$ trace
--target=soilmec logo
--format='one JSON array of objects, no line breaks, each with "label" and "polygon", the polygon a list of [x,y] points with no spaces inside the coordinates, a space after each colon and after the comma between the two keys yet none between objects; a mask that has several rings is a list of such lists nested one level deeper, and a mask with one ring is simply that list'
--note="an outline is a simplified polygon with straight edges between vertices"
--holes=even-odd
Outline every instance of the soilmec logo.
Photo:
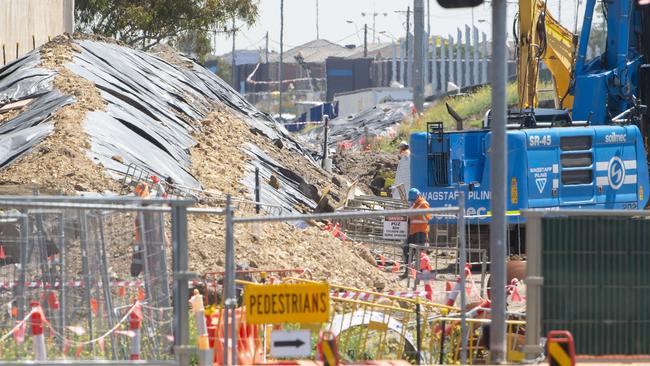
[{"label": "soilmec logo", "polygon": [[605,136],[605,142],[608,143],[622,143],[626,142],[626,135],[622,134],[617,134],[613,131],[612,133]]},{"label": "soilmec logo", "polygon": [[609,185],[615,190],[619,189],[623,184],[625,180],[625,166],[623,162],[620,157],[614,156],[609,162],[608,171],[608,175]]}]

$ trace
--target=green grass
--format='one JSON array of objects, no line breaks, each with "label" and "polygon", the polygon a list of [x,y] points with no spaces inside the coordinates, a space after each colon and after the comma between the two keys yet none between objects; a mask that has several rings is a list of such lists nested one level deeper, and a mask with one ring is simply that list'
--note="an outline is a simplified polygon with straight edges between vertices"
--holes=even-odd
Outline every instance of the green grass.
[{"label": "green grass", "polygon": [[[425,131],[427,122],[443,122],[446,130],[455,129],[455,122],[448,112],[445,103],[448,103],[464,120],[464,129],[473,129],[480,128],[485,112],[491,107],[491,87],[487,86],[479,89],[471,94],[456,96],[449,96],[441,100],[437,101],[425,111],[423,115],[414,122],[406,120],[400,125],[396,138],[392,140],[385,139],[379,142],[379,150],[390,152],[396,150],[397,145],[402,140],[408,141],[411,133]],[[516,83],[510,83],[507,87],[507,103],[510,105],[517,103],[517,87]]]}]

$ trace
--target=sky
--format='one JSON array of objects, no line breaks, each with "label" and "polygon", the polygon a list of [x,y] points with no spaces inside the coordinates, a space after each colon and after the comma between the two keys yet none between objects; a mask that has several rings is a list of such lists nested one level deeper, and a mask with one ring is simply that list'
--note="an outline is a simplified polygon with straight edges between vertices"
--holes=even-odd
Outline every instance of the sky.
[{"label": "sky", "polygon": [[[318,1],[319,37],[342,45],[349,44],[361,45],[363,41],[363,26],[366,22],[369,28],[368,43],[372,42],[373,13],[379,13],[375,20],[375,35],[380,42],[390,42],[392,37],[399,38],[406,33],[405,12],[409,5],[413,11],[413,0],[284,0],[284,40],[285,50],[309,42],[317,37],[316,24],[317,15],[316,6]],[[489,1],[473,9],[443,9],[438,5],[436,0],[424,0],[425,6],[425,28],[427,23],[426,12],[427,1],[430,5],[430,23],[432,35],[451,35],[455,37],[457,27],[464,29],[465,24],[472,25],[472,19],[479,30],[487,33],[490,39],[491,9]],[[240,22],[235,26],[242,29],[236,36],[236,49],[256,49],[265,47],[264,35],[269,32],[269,49],[279,51],[280,29],[280,0],[259,0],[259,15],[256,23],[250,28]],[[572,31],[574,30],[576,2],[581,0],[547,0],[547,4],[552,14],[556,15],[561,1],[561,23]],[[232,39],[224,34],[218,34],[213,41],[216,55],[230,52],[232,47]],[[508,17],[507,30],[511,33],[513,19],[517,11],[517,0],[508,0]],[[411,15],[411,28],[413,23]]]}]

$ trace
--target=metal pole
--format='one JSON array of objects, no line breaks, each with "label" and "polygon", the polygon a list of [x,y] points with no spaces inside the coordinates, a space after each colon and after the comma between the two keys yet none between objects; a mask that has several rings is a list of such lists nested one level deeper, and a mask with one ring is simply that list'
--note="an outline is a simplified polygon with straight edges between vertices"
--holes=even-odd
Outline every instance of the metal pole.
[{"label": "metal pole", "polygon": [[446,57],[447,59],[446,52],[445,41],[444,37],[440,37],[440,71],[441,69],[440,77],[440,86],[441,86],[440,90],[444,93],[447,89],[447,70]]},{"label": "metal pole", "polygon": [[392,44],[392,57],[391,80],[391,84],[396,82],[397,78],[397,70],[396,53],[397,53],[395,41],[393,39]]},{"label": "metal pole", "polygon": [[405,45],[404,43],[400,41],[400,70],[399,79],[400,83],[402,86],[406,86],[405,75]]},{"label": "metal pole", "polygon": [[[265,63],[268,64],[269,48],[269,38],[268,31],[266,32],[265,41]],[[267,72],[269,72],[268,70],[267,68]]]},{"label": "metal pole", "polygon": [[29,235],[29,216],[25,215],[21,222],[20,233],[21,239],[19,243],[20,249],[20,263],[19,280],[16,286],[16,290],[18,313],[18,319],[24,319],[25,297],[25,286],[27,262],[27,254],[29,242],[28,233]]},{"label": "metal pole", "polygon": [[405,54],[406,61],[406,65],[408,69],[405,75],[406,76],[404,86],[412,86],[412,83],[409,77],[410,72],[411,74],[411,69],[409,47],[410,24],[410,7],[407,7],[406,23]]},{"label": "metal pole", "polygon": [[319,37],[319,0],[316,0],[316,38],[318,41]]},{"label": "metal pole", "polygon": [[367,24],[364,24],[364,58],[367,57],[368,48],[367,47]]},{"label": "metal pole", "polygon": [[432,40],[432,57],[431,55],[432,63],[431,79],[432,87],[432,93],[434,96],[436,91],[440,90],[438,87],[438,77],[437,52],[438,36],[435,36]]},{"label": "metal pole", "polygon": [[[226,245],[225,249],[226,253],[225,264],[225,306],[231,316],[230,333],[225,336],[226,343],[230,337],[231,355],[231,361],[233,365],[237,364],[237,351],[236,326],[234,316],[237,301],[235,285],[235,259],[234,232],[233,213],[231,203],[231,196],[227,194],[226,205],[226,217],[225,221],[226,227]],[[227,348],[224,348],[224,354],[227,354]],[[228,332],[227,328],[225,331]]]},{"label": "metal pole", "polygon": [[465,53],[464,58],[465,56],[464,65],[465,63],[464,78],[464,86],[468,86],[472,85],[470,77],[470,54],[471,36],[471,32],[470,27],[466,25],[465,28]]},{"label": "metal pole", "polygon": [[59,223],[58,227],[59,233],[59,253],[60,275],[60,300],[59,298],[60,306],[60,326],[59,330],[62,335],[66,325],[66,286],[62,285],[66,283],[66,277],[65,272],[66,266],[65,227],[64,223],[65,219],[65,210],[62,210],[59,219]]},{"label": "metal pole", "polygon": [[[92,311],[90,306],[91,290],[92,285],[91,280],[89,262],[88,243],[87,234],[88,230],[87,219],[85,210],[78,210],[80,229],[79,229],[82,263],[82,269],[84,280],[84,302],[88,306],[87,310],[88,332],[89,340],[94,338],[92,314]],[[89,344],[92,352],[94,356],[94,343]]]},{"label": "metal pole", "polygon": [[480,83],[479,75],[478,52],[478,28],[474,27],[473,28],[473,70],[472,85],[475,85]]},{"label": "metal pole", "polygon": [[413,82],[413,99],[415,107],[418,112],[422,112],[424,100],[423,97],[423,69],[422,71],[423,63],[423,55],[424,15],[424,5],[423,0],[414,0],[414,59]]},{"label": "metal pole", "polygon": [[[422,346],[421,323],[421,306],[418,299],[416,303],[416,307],[415,311],[416,317],[416,336],[417,362],[418,366],[422,364]],[[444,328],[443,331],[444,333]]]},{"label": "metal pole", "polygon": [[488,82],[487,72],[488,68],[488,64],[487,57],[488,59],[487,34],[483,32],[482,33],[482,48],[483,52],[482,59],[482,71],[481,80],[484,85]]},{"label": "metal pole", "polygon": [[180,365],[189,365],[190,361],[189,346],[189,317],[188,300],[189,296],[188,281],[195,276],[188,272],[188,252],[187,229],[187,207],[175,205],[172,209],[172,215],[171,219],[172,227],[172,243],[173,255],[172,262],[174,274],[174,294],[173,299],[174,305],[173,309],[174,315],[174,350]]},{"label": "metal pole", "polygon": [[237,80],[236,75],[237,77],[236,66],[235,54],[236,52],[236,41],[235,37],[236,33],[235,28],[235,18],[233,15],[232,20],[232,46],[231,73],[231,82],[233,89],[238,90],[237,84]]},{"label": "metal pole", "polygon": [[[102,287],[105,304],[107,311],[108,322],[111,329],[114,327],[115,323],[113,316],[113,305],[111,296],[110,281],[108,273],[108,266],[104,228],[104,222],[102,213],[98,211],[97,216],[99,228],[100,256],[102,263],[101,273],[102,279]],[[117,347],[115,333],[110,333],[111,345],[111,354],[113,360],[117,359]],[[64,287],[62,282],[62,287]]]},{"label": "metal pole", "polygon": [[282,101],[283,79],[283,40],[284,18],[283,10],[284,6],[284,0],[280,0],[280,51],[279,74],[278,78],[279,80],[279,119],[282,120]]},{"label": "metal pole", "polygon": [[543,279],[541,271],[541,241],[542,237],[541,226],[542,218],[537,215],[532,217],[527,217],[526,232],[526,246],[528,257],[526,279],[526,305],[527,309],[526,344],[524,351],[527,360],[535,360],[539,354],[543,352],[543,348],[540,345],[541,319],[541,288],[543,284]]},{"label": "metal pole", "polygon": [[326,160],[328,156],[328,133],[329,121],[329,117],[325,116],[323,116],[324,123],[324,127],[323,148],[323,159],[321,164],[321,168],[325,169],[326,165]]},{"label": "metal pole", "polygon": [[459,193],[458,205],[459,209],[458,216],[459,257],[460,259],[460,285],[461,289],[460,296],[461,336],[461,345],[460,364],[467,364],[467,340],[466,307],[466,284],[465,269],[467,256],[466,245],[465,209],[465,192],[461,190]]},{"label": "metal pole", "polygon": [[256,213],[259,214],[260,212],[260,203],[259,205],[260,199],[260,185],[259,168],[255,166],[255,199],[256,203],[255,208]]},{"label": "metal pole", "polygon": [[490,333],[490,353],[492,362],[501,363],[505,361],[506,340],[505,307],[506,296],[505,292],[506,280],[505,266],[506,248],[506,228],[507,170],[506,99],[506,26],[507,9],[506,0],[492,0],[492,32],[493,36],[491,72],[492,80],[492,118],[491,127],[492,131],[491,142],[491,192],[492,220],[490,224],[491,286],[491,311],[492,319]]},{"label": "metal pole", "polygon": [[462,31],[457,27],[457,31],[456,56],[456,80],[455,78],[456,83],[460,88],[464,87],[463,74],[461,59],[461,51],[463,47],[462,40]]}]

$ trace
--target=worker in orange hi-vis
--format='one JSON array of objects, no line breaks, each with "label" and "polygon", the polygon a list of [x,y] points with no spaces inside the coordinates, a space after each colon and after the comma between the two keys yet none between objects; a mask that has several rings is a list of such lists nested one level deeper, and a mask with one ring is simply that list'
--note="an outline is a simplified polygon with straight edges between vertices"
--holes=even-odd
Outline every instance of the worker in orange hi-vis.
[{"label": "worker in orange hi-vis", "polygon": [[[405,265],[405,271],[401,278],[405,278],[408,276],[409,256],[409,244],[416,244],[423,245],[428,242],[429,226],[430,214],[421,214],[417,215],[413,215],[409,217],[409,223],[408,236],[405,244],[403,247],[403,254]],[[410,188],[408,195],[408,199],[411,204],[410,209],[429,209],[430,207],[428,203],[418,189],[414,188]]]}]

